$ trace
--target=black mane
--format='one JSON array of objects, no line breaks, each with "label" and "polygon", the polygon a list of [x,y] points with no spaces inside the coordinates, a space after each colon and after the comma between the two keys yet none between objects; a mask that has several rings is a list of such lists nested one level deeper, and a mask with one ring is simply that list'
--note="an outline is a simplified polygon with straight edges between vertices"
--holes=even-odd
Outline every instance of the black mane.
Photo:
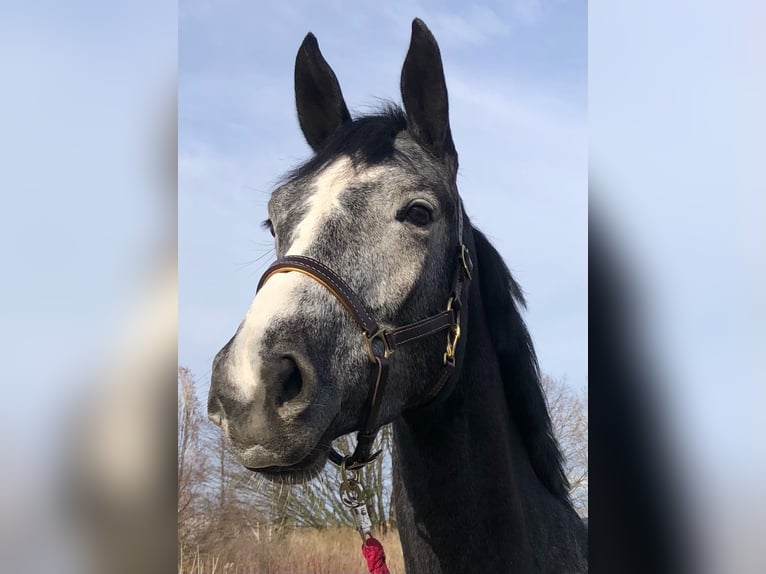
[{"label": "black mane", "polygon": [[473,228],[480,280],[481,295],[492,340],[499,359],[508,408],[512,418],[518,426],[535,473],[546,488],[566,505],[571,506],[568,494],[569,484],[563,469],[563,458],[557,441],[553,433],[552,426],[540,380],[539,366],[530,335],[519,311],[519,306],[526,307],[523,293],[500,255],[481,232]]},{"label": "black mane", "polygon": [[377,112],[357,118],[340,126],[327,140],[313,157],[287,174],[285,181],[295,181],[310,176],[342,154],[349,155],[354,162],[363,162],[368,165],[374,165],[391,158],[395,155],[394,143],[396,136],[407,128],[407,118],[403,110],[398,105],[388,102]]}]

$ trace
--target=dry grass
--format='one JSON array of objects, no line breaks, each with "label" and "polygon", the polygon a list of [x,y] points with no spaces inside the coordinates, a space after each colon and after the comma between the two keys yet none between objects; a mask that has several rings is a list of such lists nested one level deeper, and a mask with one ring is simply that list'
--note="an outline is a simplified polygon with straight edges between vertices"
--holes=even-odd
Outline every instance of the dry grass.
[{"label": "dry grass", "polygon": [[[360,574],[368,572],[361,550],[361,540],[356,530],[336,528],[323,530],[307,529],[296,529],[281,535],[273,535],[269,541],[266,536],[243,536],[228,542],[222,542],[213,549],[206,551],[196,548],[191,551],[187,550],[179,555],[179,573],[186,574]],[[401,546],[397,532],[390,532],[378,537],[385,549],[387,563],[392,574],[404,574]]]}]

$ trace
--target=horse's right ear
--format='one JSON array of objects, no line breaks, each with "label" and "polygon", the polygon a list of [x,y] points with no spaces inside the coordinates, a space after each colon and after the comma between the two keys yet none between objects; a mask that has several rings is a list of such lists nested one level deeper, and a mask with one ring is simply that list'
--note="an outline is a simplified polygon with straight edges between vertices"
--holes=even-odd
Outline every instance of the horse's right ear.
[{"label": "horse's right ear", "polygon": [[319,150],[330,135],[343,124],[352,120],[345,102],[336,76],[320,52],[317,40],[313,33],[308,33],[297,53],[295,65],[295,84],[296,104],[300,126],[307,141],[315,152]]}]

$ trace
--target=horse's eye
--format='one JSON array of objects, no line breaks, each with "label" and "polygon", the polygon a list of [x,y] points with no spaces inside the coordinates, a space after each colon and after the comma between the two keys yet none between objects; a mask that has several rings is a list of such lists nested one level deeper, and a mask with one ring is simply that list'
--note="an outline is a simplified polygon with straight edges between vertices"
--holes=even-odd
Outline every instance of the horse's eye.
[{"label": "horse's eye", "polygon": [[406,219],[410,222],[418,226],[423,227],[427,225],[431,222],[431,212],[429,208],[421,204],[413,204],[408,209],[406,213]]},{"label": "horse's eye", "polygon": [[266,229],[271,233],[272,237],[275,237],[275,234],[273,224],[271,220],[267,219],[262,222],[262,227]]}]

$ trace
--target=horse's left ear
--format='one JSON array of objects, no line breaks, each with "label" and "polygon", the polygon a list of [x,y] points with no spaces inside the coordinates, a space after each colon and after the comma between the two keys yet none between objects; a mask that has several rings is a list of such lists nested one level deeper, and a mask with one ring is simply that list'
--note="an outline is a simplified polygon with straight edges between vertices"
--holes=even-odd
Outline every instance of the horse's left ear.
[{"label": "horse's left ear", "polygon": [[457,171],[457,153],[453,142],[449,122],[448,97],[439,47],[432,33],[420,19],[416,18],[412,24],[412,33],[410,46],[403,66],[401,80],[401,93],[408,120],[408,129],[420,144],[445,163],[454,175]]},{"label": "horse's left ear", "polygon": [[295,88],[296,104],[300,126],[307,141],[316,153],[331,134],[343,124],[352,120],[343,97],[339,83],[335,74],[320,52],[317,40],[313,33],[308,33],[297,53],[295,65]]}]

